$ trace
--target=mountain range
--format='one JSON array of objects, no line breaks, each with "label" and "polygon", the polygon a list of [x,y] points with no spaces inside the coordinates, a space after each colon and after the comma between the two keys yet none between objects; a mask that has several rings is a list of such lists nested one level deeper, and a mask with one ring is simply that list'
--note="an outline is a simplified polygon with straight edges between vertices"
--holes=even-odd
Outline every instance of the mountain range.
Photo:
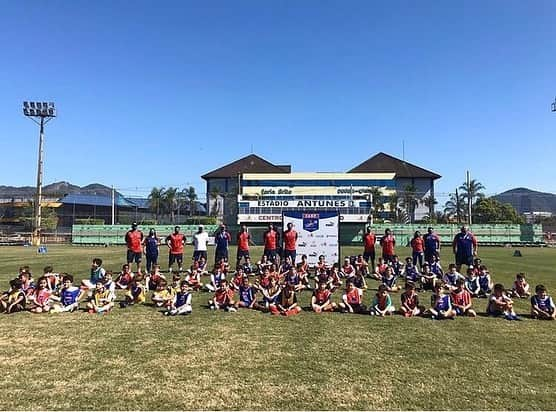
[{"label": "mountain range", "polygon": [[[67,194],[76,194],[74,193],[105,195],[111,196],[112,190],[110,187],[97,183],[90,184],[82,187],[63,181],[43,186],[42,192],[44,197],[60,198]],[[30,199],[36,194],[36,187],[28,186],[18,187],[1,185],[0,188],[0,199],[8,199],[12,198],[19,199]]]},{"label": "mountain range", "polygon": [[527,212],[550,212],[556,216],[556,194],[535,191],[525,188],[515,188],[494,196],[493,198],[503,203],[510,203],[517,211],[520,214]]}]

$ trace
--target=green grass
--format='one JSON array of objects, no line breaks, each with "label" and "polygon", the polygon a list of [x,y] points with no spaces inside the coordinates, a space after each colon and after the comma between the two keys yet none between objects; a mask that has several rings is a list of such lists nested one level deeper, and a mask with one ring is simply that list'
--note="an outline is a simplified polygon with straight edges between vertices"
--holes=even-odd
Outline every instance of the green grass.
[{"label": "green grass", "polygon": [[[193,316],[166,318],[151,306],[117,309],[103,317],[86,313],[33,315],[28,313],[1,316],[0,354],[0,409],[320,409],[556,409],[555,386],[556,323],[526,319],[521,323],[483,317],[437,322],[422,318],[408,319],[397,316],[385,319],[356,315],[302,313],[292,318],[274,317],[259,312],[215,313],[203,308],[210,294],[196,293]],[[92,257],[102,257],[107,269],[118,270],[126,254],[123,248],[95,248],[51,246],[47,255],[37,255],[35,248],[11,247],[0,248],[0,287],[6,288],[9,279],[15,276],[20,265],[30,264],[36,278],[46,264],[53,264],[56,270],[74,273],[77,280],[87,277]],[[512,258],[513,249],[481,248],[481,257],[497,281],[509,286],[516,272],[525,271],[532,286],[542,281],[554,295],[556,249],[522,249],[523,258]],[[516,304],[518,313],[529,313],[528,301]],[[485,300],[475,300],[476,309],[484,313]],[[344,248],[342,254],[356,254],[360,248]],[[305,306],[309,301],[310,292],[303,292],[301,300]],[[445,249],[443,261],[446,267],[450,257]],[[369,302],[374,291],[365,294],[365,303]],[[394,303],[399,304],[399,294],[393,294]],[[403,256],[409,251],[399,249],[398,253]],[[376,288],[376,282],[370,281],[370,288]]]}]

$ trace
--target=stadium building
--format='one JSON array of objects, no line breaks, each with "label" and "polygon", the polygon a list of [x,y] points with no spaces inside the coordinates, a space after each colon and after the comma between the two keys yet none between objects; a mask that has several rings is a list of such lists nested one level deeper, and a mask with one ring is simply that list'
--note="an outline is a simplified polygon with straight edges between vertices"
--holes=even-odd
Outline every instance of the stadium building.
[{"label": "stadium building", "polygon": [[216,215],[227,224],[233,226],[244,223],[250,226],[266,225],[271,222],[280,224],[283,211],[298,210],[306,210],[339,211],[342,224],[365,224],[371,219],[371,191],[379,189],[384,210],[379,214],[381,218],[388,219],[392,213],[389,209],[389,202],[392,196],[399,196],[409,184],[414,187],[417,204],[415,211],[415,221],[432,212],[423,200],[430,196],[434,197],[434,181],[442,176],[384,153],[379,153],[344,173],[291,173],[291,165],[275,165],[256,155],[252,154],[201,176],[207,183],[208,210],[210,214]]}]

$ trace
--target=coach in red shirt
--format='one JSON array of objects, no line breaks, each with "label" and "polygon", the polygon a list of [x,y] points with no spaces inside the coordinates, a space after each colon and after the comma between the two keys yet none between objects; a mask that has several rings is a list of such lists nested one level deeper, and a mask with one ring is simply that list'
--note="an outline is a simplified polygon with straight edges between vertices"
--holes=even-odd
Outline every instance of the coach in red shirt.
[{"label": "coach in red shirt", "polygon": [[269,260],[274,263],[276,262],[277,250],[279,242],[280,235],[275,229],[273,224],[269,224],[269,229],[263,233],[264,247],[264,251],[263,253]]},{"label": "coach in red shirt", "polygon": [[298,234],[293,228],[293,223],[287,223],[287,230],[283,233],[284,249],[284,261],[288,256],[291,257],[292,264],[295,264],[296,256],[296,243],[298,238]]},{"label": "coach in red shirt", "polygon": [[385,263],[394,262],[395,249],[394,251],[396,242],[394,237],[390,229],[386,229],[383,237],[381,238],[380,242],[382,249],[382,256]]},{"label": "coach in red shirt", "polygon": [[127,263],[130,264],[133,262],[135,262],[137,266],[137,271],[139,271],[142,258],[142,249],[143,233],[137,229],[138,226],[136,222],[133,222],[130,230],[126,233],[125,237],[125,241],[127,246]]},{"label": "coach in red shirt", "polygon": [[183,257],[184,246],[186,241],[186,238],[184,234],[180,233],[180,227],[175,225],[174,233],[170,234],[166,239],[166,243],[169,248],[169,270],[170,272],[175,261],[178,265],[180,271],[182,271]]},{"label": "coach in red shirt", "polygon": [[237,235],[237,256],[236,260],[237,260],[236,266],[240,265],[242,258],[246,259],[250,257],[250,234],[248,233],[246,225],[241,225],[241,231]]},{"label": "coach in red shirt", "polygon": [[363,237],[364,250],[363,257],[366,262],[371,261],[371,267],[373,272],[375,265],[375,250],[376,236],[372,230],[371,227],[367,227],[367,231]]}]

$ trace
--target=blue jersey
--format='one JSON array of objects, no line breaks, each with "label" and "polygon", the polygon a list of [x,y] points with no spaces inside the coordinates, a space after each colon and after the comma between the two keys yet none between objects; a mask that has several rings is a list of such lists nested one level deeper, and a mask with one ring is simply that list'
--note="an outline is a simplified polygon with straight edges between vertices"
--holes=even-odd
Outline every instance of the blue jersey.
[{"label": "blue jersey", "polygon": [[286,283],[289,285],[297,285],[300,283],[300,279],[298,275],[297,274],[293,274],[293,275],[290,274],[286,276]]},{"label": "blue jersey", "polygon": [[81,291],[79,287],[74,286],[70,286],[72,287],[66,288],[61,290],[60,295],[60,299],[63,306],[66,306],[71,305],[77,302],[77,299]]},{"label": "blue jersey", "polygon": [[407,281],[415,282],[418,280],[419,276],[419,274],[415,266],[410,266],[412,267],[406,267],[405,276]]},{"label": "blue jersey", "polygon": [[222,232],[218,232],[215,238],[216,249],[223,250],[229,249],[228,248],[230,238],[230,236],[228,232],[224,232],[220,231]]},{"label": "blue jersey", "polygon": [[396,281],[396,276],[393,276],[390,278],[383,277],[382,283],[388,287],[391,288],[395,285]]},{"label": "blue jersey", "polygon": [[531,304],[546,312],[552,313],[554,311],[555,307],[554,303],[551,297],[547,295],[545,298],[540,298],[536,295],[531,296]]},{"label": "blue jersey", "polygon": [[402,263],[398,261],[399,262],[393,262],[391,266],[392,266],[394,273],[396,276],[400,276],[402,271]]},{"label": "blue jersey", "polygon": [[175,305],[176,307],[180,307],[186,304],[188,299],[190,295],[190,292],[179,292],[176,294],[175,301]]},{"label": "blue jersey", "polygon": [[255,298],[255,292],[251,286],[245,286],[241,285],[239,288],[239,294],[241,302],[245,303],[245,304],[249,305],[252,303]]},{"label": "blue jersey", "polygon": [[465,285],[466,287],[470,292],[475,294],[479,292],[481,288],[479,283],[479,279],[476,277],[472,279],[471,278],[467,278],[465,281]]},{"label": "blue jersey", "polygon": [[211,275],[212,281],[213,279],[214,284],[217,288],[220,287],[221,284],[223,280],[226,280],[226,275],[223,273],[218,273],[220,274],[215,274]]},{"label": "blue jersey", "polygon": [[456,246],[457,255],[462,256],[473,256],[473,250],[474,238],[472,234],[468,232],[469,233],[460,233],[456,234],[454,241]]},{"label": "blue jersey", "polygon": [[441,265],[437,262],[435,262],[431,264],[431,272],[433,272],[439,278],[443,276],[443,271]]},{"label": "blue jersey", "polygon": [[428,233],[423,236],[424,242],[424,247],[426,252],[436,252],[438,247],[439,242],[439,238],[434,234],[430,234]]},{"label": "blue jersey", "polygon": [[438,298],[439,297],[435,295],[431,295],[431,300],[435,310],[440,311],[445,311],[451,308],[451,300],[449,295],[442,295]]},{"label": "blue jersey", "polygon": [[146,255],[153,256],[158,256],[158,238],[151,236],[149,236],[145,238],[145,249]]},{"label": "blue jersey", "polygon": [[490,276],[487,274],[481,274],[478,276],[478,280],[481,290],[485,291],[489,290]]}]

